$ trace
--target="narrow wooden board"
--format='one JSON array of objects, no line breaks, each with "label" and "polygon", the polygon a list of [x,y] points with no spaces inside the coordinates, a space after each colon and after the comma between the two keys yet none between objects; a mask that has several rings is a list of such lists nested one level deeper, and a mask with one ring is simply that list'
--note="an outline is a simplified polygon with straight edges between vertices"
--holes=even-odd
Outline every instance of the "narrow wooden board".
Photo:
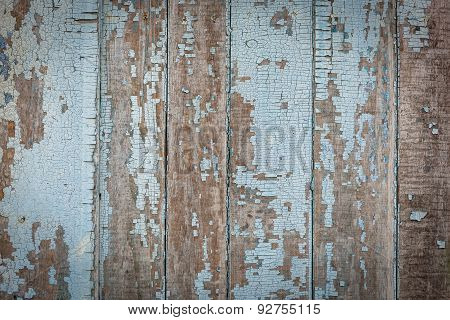
[{"label": "narrow wooden board", "polygon": [[396,151],[395,72],[395,14],[393,1],[383,0],[350,1],[340,0],[331,1],[317,0],[314,7],[315,29],[314,177],[314,299],[393,299],[395,292],[395,195],[396,191],[395,176]]},{"label": "narrow wooden board", "polygon": [[89,299],[93,296],[94,262],[94,196],[95,176],[94,153],[96,146],[96,119],[97,115],[96,94],[98,65],[97,0],[74,1],[66,0],[54,1],[42,0],[30,1],[0,1],[0,241],[0,299]]},{"label": "narrow wooden board", "polygon": [[399,239],[399,298],[404,299],[450,299],[450,210],[449,206],[450,186],[450,92],[448,83],[450,82],[450,40],[449,35],[450,27],[450,3],[445,0],[421,1],[402,0],[399,4],[400,65],[399,76],[399,207],[400,216]]},{"label": "narrow wooden board", "polygon": [[100,161],[99,166],[100,184],[100,274],[99,279],[101,288],[100,297],[106,299],[156,299],[165,297],[164,284],[164,211],[165,182],[164,178],[165,158],[165,83],[166,61],[166,13],[165,0],[153,1],[113,2],[105,0],[102,7],[101,80]]},{"label": "narrow wooden board", "polygon": [[167,299],[222,299],[226,297],[226,177],[227,132],[226,127],[226,89],[228,44],[226,34],[226,1],[174,1],[169,1],[169,102],[167,135],[168,144],[167,193],[168,198],[167,221]]},{"label": "narrow wooden board", "polygon": [[231,269],[231,299],[293,299],[310,297],[310,260],[311,202],[310,181],[311,177],[312,91],[312,18],[310,1],[261,1],[231,0],[231,58],[232,80],[230,123],[231,137],[230,225],[231,233],[230,243]]}]

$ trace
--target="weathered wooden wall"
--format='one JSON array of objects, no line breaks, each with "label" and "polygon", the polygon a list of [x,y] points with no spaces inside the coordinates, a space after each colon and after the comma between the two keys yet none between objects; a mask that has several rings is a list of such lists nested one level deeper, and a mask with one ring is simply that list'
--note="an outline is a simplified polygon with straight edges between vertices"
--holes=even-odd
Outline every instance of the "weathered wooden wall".
[{"label": "weathered wooden wall", "polygon": [[399,58],[399,191],[399,271],[399,297],[406,299],[450,299],[450,199],[450,86],[450,2],[445,0],[421,1],[402,0],[398,8],[400,53]]},{"label": "weathered wooden wall", "polygon": [[261,0],[3,0],[0,5],[0,299],[410,299],[427,298],[446,299],[450,298],[449,117],[450,46],[449,42],[450,4],[447,0]]}]

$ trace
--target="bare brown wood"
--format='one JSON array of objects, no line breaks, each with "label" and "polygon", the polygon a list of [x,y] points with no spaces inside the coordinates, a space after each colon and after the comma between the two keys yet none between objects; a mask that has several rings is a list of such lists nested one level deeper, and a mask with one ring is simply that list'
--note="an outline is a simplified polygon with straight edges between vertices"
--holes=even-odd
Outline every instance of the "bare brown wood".
[{"label": "bare brown wood", "polygon": [[316,1],[315,12],[315,84],[314,179],[314,298],[347,299],[394,299],[395,281],[395,249],[394,244],[395,222],[395,167],[396,155],[395,68],[396,58],[394,54],[395,16],[393,1]]},{"label": "bare brown wood", "polygon": [[226,34],[226,1],[202,1],[196,2],[172,0],[170,4],[169,19],[170,36],[169,41],[169,77],[168,146],[167,191],[168,196],[167,223],[167,297],[173,299],[217,299],[226,297],[226,150],[227,143],[226,118],[227,41]]},{"label": "bare brown wood", "polygon": [[100,135],[101,143],[99,168],[100,172],[101,213],[100,218],[100,271],[101,297],[107,299],[151,299],[164,298],[164,224],[165,108],[166,36],[166,12],[165,1],[130,1],[125,4],[103,1],[103,14],[101,72],[101,110]]},{"label": "bare brown wood", "polygon": [[399,3],[400,66],[399,99],[399,208],[400,216],[399,239],[399,298],[404,299],[450,299],[450,210],[449,206],[450,186],[449,154],[450,148],[450,92],[448,83],[450,82],[450,40],[449,36],[450,16],[450,4],[447,0],[417,1],[413,2],[405,0]]}]

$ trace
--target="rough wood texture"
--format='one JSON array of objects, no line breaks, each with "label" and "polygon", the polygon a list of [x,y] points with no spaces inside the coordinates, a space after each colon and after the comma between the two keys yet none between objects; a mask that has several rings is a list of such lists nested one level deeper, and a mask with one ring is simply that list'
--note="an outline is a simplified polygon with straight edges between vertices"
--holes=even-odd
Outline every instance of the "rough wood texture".
[{"label": "rough wood texture", "polygon": [[293,299],[304,298],[327,299],[448,299],[450,295],[449,123],[450,105],[450,1],[442,0],[138,0],[0,0],[0,299]]},{"label": "rough wood texture", "polygon": [[448,83],[450,82],[450,39],[449,35],[450,25],[450,2],[445,0],[421,1],[403,0],[398,7],[400,44],[399,121],[399,203],[400,207],[399,248],[399,297],[403,299],[450,299],[450,210],[449,206],[450,174],[449,165],[450,153],[450,92]]},{"label": "rough wood texture", "polygon": [[98,66],[97,1],[35,0],[0,1],[0,251],[0,298],[77,299],[90,298],[93,292],[94,248],[94,224],[92,220],[94,207],[94,152],[96,141],[96,90]]},{"label": "rough wood texture", "polygon": [[232,0],[231,5],[231,54],[232,82],[230,124],[231,138],[230,224],[231,234],[230,244],[231,266],[231,297],[235,299],[283,299],[308,298],[310,285],[310,225],[311,195],[310,190],[311,168],[311,146],[312,92],[311,1],[300,1],[254,2],[243,0]]},{"label": "rough wood texture", "polygon": [[394,299],[395,280],[394,276],[395,262],[394,234],[395,230],[395,181],[394,170],[396,157],[395,148],[396,131],[395,92],[395,13],[392,1],[349,1],[343,0],[327,1],[317,0],[315,7],[315,86],[314,175],[314,298],[367,299]]},{"label": "rough wood texture", "polygon": [[101,223],[100,274],[101,294],[104,299],[147,299],[164,298],[164,186],[165,106],[166,38],[166,10],[164,1],[143,1],[116,3],[105,0],[103,6],[101,77],[100,168]]},{"label": "rough wood texture", "polygon": [[226,127],[226,82],[227,76],[226,1],[174,1],[169,1],[169,25],[170,29],[169,48],[169,79],[168,144],[167,193],[168,197],[167,222],[167,299],[222,299],[226,297],[226,177],[227,132]]}]

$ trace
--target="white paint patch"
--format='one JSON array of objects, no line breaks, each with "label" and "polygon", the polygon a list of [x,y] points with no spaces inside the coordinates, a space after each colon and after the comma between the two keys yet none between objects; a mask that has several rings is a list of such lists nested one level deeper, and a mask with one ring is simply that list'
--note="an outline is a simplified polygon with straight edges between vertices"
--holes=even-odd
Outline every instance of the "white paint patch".
[{"label": "white paint patch", "polygon": [[192,215],[192,221],[191,219],[192,223],[191,221],[192,228],[193,227],[199,228],[199,222],[198,218],[197,213],[193,212]]},{"label": "white paint patch", "polygon": [[[366,58],[370,63],[374,61],[376,53],[376,46],[379,42],[381,22],[386,13],[386,5],[382,17],[372,9],[367,13],[365,8],[370,3],[373,9],[376,5],[375,1],[363,1],[347,6],[345,1],[334,1],[332,5],[329,1],[320,0],[316,2],[316,68],[317,100],[328,100],[328,82],[333,80],[340,95],[331,97],[337,113],[336,123],[341,125],[342,138],[345,142],[343,160],[348,160],[355,145],[355,117],[358,106],[362,107],[366,104],[370,93],[375,88],[376,80],[372,69],[360,68],[360,58]],[[344,23],[344,32],[337,31],[337,23]],[[344,50],[345,43],[350,43],[352,50]],[[366,29],[366,16],[370,27]],[[334,19],[330,19],[332,12]]]},{"label": "white paint patch", "polygon": [[296,257],[294,255],[291,260],[291,274],[293,278],[299,278],[302,284],[306,284],[308,279],[309,261],[309,259]]},{"label": "white paint patch", "polygon": [[367,283],[366,281],[367,277],[367,273],[365,261],[363,258],[360,258],[360,268],[363,273],[364,281],[364,289],[368,290],[367,289]]},{"label": "white paint patch", "polygon": [[437,245],[439,249],[445,249],[446,247],[446,241],[442,240],[437,240]]},{"label": "white paint patch", "polygon": [[359,217],[358,220],[358,226],[360,227],[361,231],[360,241],[362,245],[361,250],[361,251],[366,252],[368,251],[368,247],[365,244],[366,235],[364,219],[363,221],[362,217]]},{"label": "white paint patch", "polygon": [[421,211],[412,211],[410,214],[410,220],[414,221],[418,221],[419,222],[427,216],[427,212]]},{"label": "white paint patch", "polygon": [[206,181],[207,177],[209,176],[208,172],[211,168],[211,160],[206,158],[202,158],[201,163],[200,161],[201,179],[202,181]]},{"label": "white paint patch", "polygon": [[194,107],[195,111],[194,120],[194,124],[199,124],[201,116],[201,112],[200,105],[202,97],[199,95],[198,95],[192,100],[192,104]]},{"label": "white paint patch", "polygon": [[318,287],[315,288],[316,295],[317,299],[327,299],[331,297],[337,297],[338,293],[335,287],[335,282],[337,279],[337,272],[333,266],[333,249],[334,245],[330,242],[325,244],[326,264],[326,284],[325,289]]},{"label": "white paint patch", "polygon": [[[186,10],[184,13],[184,18],[181,23],[185,26],[185,32],[182,37],[183,39],[183,43],[178,44],[178,53],[176,59],[176,63],[180,62],[182,57],[188,58],[195,58],[194,47],[195,38],[194,31],[193,22],[197,21],[197,17],[192,15],[190,11]],[[187,70],[186,71],[188,73],[192,73]],[[185,67],[188,68],[190,67]]]},{"label": "white paint patch", "polygon": [[57,283],[56,278],[55,280],[56,270],[52,265],[49,269],[48,273],[49,279],[49,284],[54,285],[58,284]]},{"label": "white paint patch", "polygon": [[156,223],[157,222],[153,219],[150,219],[148,224],[154,237],[158,237],[159,236],[161,231],[160,229],[160,225]]},{"label": "white paint patch", "polygon": [[325,227],[331,228],[333,224],[332,216],[333,206],[335,202],[334,191],[334,186],[333,182],[330,178],[330,174],[327,174],[324,178],[322,184],[322,204],[325,204],[326,206],[325,214],[324,219],[324,223]]},{"label": "white paint patch", "polygon": [[321,203],[326,206],[324,217],[324,227],[331,228],[333,224],[332,211],[333,213],[333,206],[335,202],[334,190],[334,186],[332,178],[333,174],[335,171],[335,166],[334,159],[335,155],[333,146],[330,140],[326,137],[330,132],[328,124],[324,124],[321,134],[320,141],[320,162],[323,166],[323,170],[325,171],[324,176],[322,183],[321,197],[322,201]]},{"label": "white paint patch", "polygon": [[409,49],[414,52],[419,52],[423,48],[429,46],[429,30],[428,25],[427,10],[431,3],[431,0],[404,0],[400,2],[399,10],[399,21],[403,28],[399,31],[403,33],[403,37],[407,42]]},{"label": "white paint patch", "polygon": [[203,256],[202,260],[204,263],[204,269],[199,273],[198,273],[194,283],[196,292],[198,299],[203,300],[209,300],[210,298],[211,290],[205,289],[205,284],[212,280],[212,274],[210,268],[210,262],[208,262],[208,252],[207,241],[208,241],[206,236],[204,236],[203,241]]},{"label": "white paint patch", "polygon": [[135,66],[134,64],[130,66],[131,77],[134,78],[138,77],[137,76],[137,69],[136,64]]},{"label": "white paint patch", "polygon": [[28,291],[25,293],[24,298],[27,299],[32,299],[36,294],[35,290],[32,288],[28,288]]},{"label": "white paint patch", "polygon": [[146,248],[148,247],[147,234],[147,227],[146,218],[145,214],[141,213],[139,218],[137,219],[133,219],[134,229],[129,232],[132,235],[139,235],[142,245]]},{"label": "white paint patch", "polygon": [[194,228],[192,232],[193,233],[193,237],[198,237],[198,233],[199,223],[198,217],[196,212],[194,212],[192,213],[191,226]]}]

